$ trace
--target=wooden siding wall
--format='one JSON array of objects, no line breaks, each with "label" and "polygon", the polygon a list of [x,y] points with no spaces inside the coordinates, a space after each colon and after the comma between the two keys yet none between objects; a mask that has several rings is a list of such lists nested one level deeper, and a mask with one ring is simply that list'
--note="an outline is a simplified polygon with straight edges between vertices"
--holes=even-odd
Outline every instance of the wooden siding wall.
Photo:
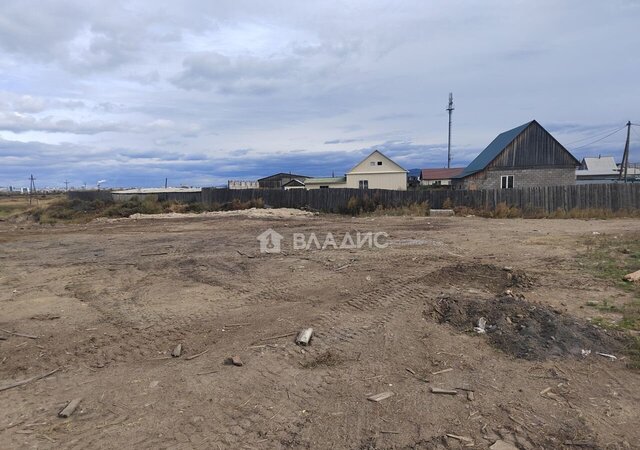
[{"label": "wooden siding wall", "polygon": [[569,152],[564,149],[547,131],[535,122],[529,126],[508,145],[505,149],[493,162],[489,164],[488,168],[496,168],[517,167],[522,168],[533,167],[570,166],[574,167],[578,165]]}]

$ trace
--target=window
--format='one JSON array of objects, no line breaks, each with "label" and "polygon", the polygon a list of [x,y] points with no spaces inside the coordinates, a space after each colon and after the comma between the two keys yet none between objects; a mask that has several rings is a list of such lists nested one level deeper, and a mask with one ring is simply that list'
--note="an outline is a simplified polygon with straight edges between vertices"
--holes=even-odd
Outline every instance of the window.
[{"label": "window", "polygon": [[368,189],[368,180],[360,180],[359,183],[359,188],[362,189]]},{"label": "window", "polygon": [[504,175],[506,176],[501,176],[501,188],[504,189],[509,189],[513,188],[514,184],[514,176],[512,175]]},{"label": "window", "polygon": [[383,165],[382,164],[382,161],[378,161],[377,164],[379,166]]},{"label": "window", "polygon": [[318,187],[321,189],[327,189],[330,187],[327,185],[322,185]]},{"label": "window", "polygon": [[371,161],[370,164],[370,166],[375,166],[376,164],[376,162],[375,161]]}]

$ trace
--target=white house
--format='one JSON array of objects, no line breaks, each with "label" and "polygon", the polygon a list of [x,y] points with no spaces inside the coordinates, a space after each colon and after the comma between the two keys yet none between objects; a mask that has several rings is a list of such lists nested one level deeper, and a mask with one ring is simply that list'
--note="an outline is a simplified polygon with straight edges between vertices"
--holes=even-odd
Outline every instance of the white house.
[{"label": "white house", "polygon": [[335,188],[370,189],[407,190],[407,170],[406,170],[377,150],[376,150],[368,156],[354,167],[342,177],[318,178],[313,178],[307,179],[304,181],[306,189]]}]

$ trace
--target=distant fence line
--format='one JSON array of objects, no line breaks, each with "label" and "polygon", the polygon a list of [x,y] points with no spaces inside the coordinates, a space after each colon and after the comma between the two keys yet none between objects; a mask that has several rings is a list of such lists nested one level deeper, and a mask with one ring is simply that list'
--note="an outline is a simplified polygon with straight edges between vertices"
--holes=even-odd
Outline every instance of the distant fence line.
[{"label": "distant fence line", "polygon": [[76,199],[86,201],[92,201],[96,200],[109,201],[113,200],[111,191],[105,190],[84,190],[80,191],[68,191],[67,195],[69,199]]},{"label": "distant fence line", "polygon": [[139,199],[149,198],[150,197],[160,201],[173,201],[181,203],[198,203],[202,202],[202,195],[200,191],[191,191],[189,192],[172,192],[150,193],[112,193],[112,197],[114,201],[125,201],[130,200],[135,197]]},{"label": "distant fence line", "polygon": [[309,190],[301,189],[284,190],[272,189],[245,189],[239,190],[203,188],[201,192],[177,192],[146,194],[127,194],[126,198],[120,194],[113,194],[108,191],[73,191],[68,193],[69,197],[84,200],[110,200],[121,201],[135,197],[142,198],[150,196],[162,201],[170,200],[187,203],[201,202],[206,206],[220,205],[234,201],[246,202],[251,200],[262,199],[265,204],[274,207],[306,208],[326,212],[340,212],[346,208],[351,198],[362,200],[370,199],[386,207],[397,207],[417,203],[428,202],[431,208],[455,207],[462,206],[470,208],[491,210],[501,203],[527,211],[541,211],[549,213],[559,210],[568,211],[575,209],[601,209],[614,211],[640,209],[640,184],[592,184],[586,185],[538,187],[517,189],[481,190],[418,190],[400,191],[384,190],[328,189]]}]

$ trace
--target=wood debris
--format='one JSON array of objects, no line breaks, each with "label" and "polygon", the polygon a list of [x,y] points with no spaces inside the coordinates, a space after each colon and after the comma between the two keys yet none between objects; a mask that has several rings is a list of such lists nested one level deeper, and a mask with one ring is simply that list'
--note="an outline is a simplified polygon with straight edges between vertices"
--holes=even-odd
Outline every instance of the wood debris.
[{"label": "wood debris", "polygon": [[436,375],[445,373],[453,371],[453,368],[449,368],[438,371],[430,373],[433,375]]},{"label": "wood debris", "polygon": [[11,330],[0,329],[0,331],[13,335],[20,337],[22,337],[32,339],[38,339],[38,336],[31,335],[22,333],[15,332],[9,331]]},{"label": "wood debris", "polygon": [[196,358],[208,352],[208,349],[205,350],[197,354],[189,356],[184,359],[188,360],[191,360]]},{"label": "wood debris", "polygon": [[288,333],[279,335],[262,338],[259,340],[262,341],[273,340],[281,338],[293,336],[298,334],[298,332],[292,332]]},{"label": "wood debris", "polygon": [[605,357],[613,361],[617,360],[617,357],[614,355],[600,352],[596,352],[596,354],[600,356]]},{"label": "wood debris", "polygon": [[457,440],[463,443],[464,446],[469,447],[476,445],[473,439],[469,437],[456,435],[454,434],[447,433],[446,436],[453,439]]},{"label": "wood debris", "polygon": [[59,371],[60,367],[53,370],[42,375],[36,376],[23,380],[9,384],[4,386],[0,386],[0,392],[13,388],[25,385],[34,381],[45,378]]},{"label": "wood debris", "polygon": [[367,397],[368,400],[374,402],[379,402],[395,395],[394,393],[390,391],[385,391],[387,392],[384,392]]},{"label": "wood debris", "polygon": [[310,343],[313,336],[313,328],[308,328],[301,330],[298,334],[294,342],[298,345],[304,346],[308,346]]},{"label": "wood debris", "polygon": [[444,389],[435,387],[431,387],[430,390],[432,393],[436,394],[453,395],[457,395],[458,391],[457,390],[449,389]]},{"label": "wood debris", "polygon": [[82,399],[83,398],[75,398],[69,402],[66,407],[61,410],[58,414],[59,417],[63,418],[67,418],[71,416],[75,411],[79,405]]}]

